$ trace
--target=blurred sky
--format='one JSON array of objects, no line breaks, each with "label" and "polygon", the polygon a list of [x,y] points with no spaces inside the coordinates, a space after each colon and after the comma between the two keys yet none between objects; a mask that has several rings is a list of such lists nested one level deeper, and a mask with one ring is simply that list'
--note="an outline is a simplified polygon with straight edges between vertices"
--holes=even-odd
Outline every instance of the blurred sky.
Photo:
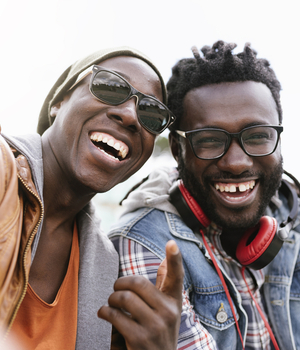
[{"label": "blurred sky", "polygon": [[154,60],[166,82],[170,76],[172,67],[180,58],[192,56],[190,48],[195,45],[199,48],[205,45],[210,45],[220,39],[238,44],[235,53],[243,50],[244,42],[251,42],[253,48],[258,52],[258,56],[269,60],[282,85],[281,95],[284,119],[284,132],[282,136],[282,147],[285,169],[300,178],[299,150],[300,146],[298,99],[300,99],[299,70],[300,47],[299,42],[300,27],[298,1],[258,0],[247,1],[237,0],[217,0],[213,1],[191,0],[180,1],[170,0],[154,0],[150,1],[134,0],[0,0],[1,86],[0,121],[3,133],[18,135],[35,131],[39,112],[44,99],[55,81],[66,68],[76,60],[103,47],[126,45],[139,49]]}]

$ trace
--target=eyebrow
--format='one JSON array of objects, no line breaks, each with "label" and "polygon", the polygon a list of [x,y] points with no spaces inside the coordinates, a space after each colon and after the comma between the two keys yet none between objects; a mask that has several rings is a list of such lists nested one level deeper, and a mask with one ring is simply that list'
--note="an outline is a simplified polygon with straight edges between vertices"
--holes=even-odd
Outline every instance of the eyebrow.
[{"label": "eyebrow", "polygon": [[[250,122],[252,123],[247,123],[247,124],[243,126],[241,130],[245,128],[247,128],[253,126],[267,126],[272,124],[268,124],[259,122]],[[205,129],[209,128],[214,129],[221,129],[226,131],[226,130],[215,125],[207,125],[204,127],[198,129]]]}]

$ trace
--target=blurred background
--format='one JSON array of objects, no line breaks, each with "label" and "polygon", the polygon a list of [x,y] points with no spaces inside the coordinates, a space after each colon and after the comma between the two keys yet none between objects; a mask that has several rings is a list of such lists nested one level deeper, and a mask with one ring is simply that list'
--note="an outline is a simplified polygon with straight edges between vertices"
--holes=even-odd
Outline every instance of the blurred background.
[{"label": "blurred background", "polygon": [[[205,45],[211,45],[218,40],[238,43],[235,53],[242,51],[245,43],[250,42],[260,58],[268,58],[282,85],[281,97],[284,117],[284,132],[282,136],[282,149],[284,160],[284,168],[300,179],[299,144],[300,135],[298,130],[300,125],[298,101],[300,97],[300,72],[299,65],[300,49],[299,40],[300,28],[298,1],[258,0],[247,1],[237,0],[217,0],[213,1],[191,0],[180,1],[162,0],[50,0],[0,0],[0,36],[1,50],[0,63],[1,83],[0,124],[5,134],[18,135],[35,132],[38,115],[44,99],[55,81],[68,66],[78,59],[103,47],[126,45],[136,48],[148,55],[156,64],[167,83],[171,73],[171,68],[180,58],[193,56],[190,49],[194,44],[199,48]],[[112,191],[95,196],[95,202],[103,221],[103,228],[106,232],[111,224],[115,221],[120,212],[119,201],[134,184],[144,177],[155,167],[162,165],[175,165],[167,146],[167,131],[158,139],[153,155],[140,171],[124,183],[116,186]]]}]

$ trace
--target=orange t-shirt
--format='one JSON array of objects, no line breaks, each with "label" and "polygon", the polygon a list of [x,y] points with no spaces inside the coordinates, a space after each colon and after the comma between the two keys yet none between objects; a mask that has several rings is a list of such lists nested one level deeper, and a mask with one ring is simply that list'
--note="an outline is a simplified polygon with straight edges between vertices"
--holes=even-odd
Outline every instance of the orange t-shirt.
[{"label": "orange t-shirt", "polygon": [[53,303],[49,304],[42,300],[33,290],[29,284],[24,299],[19,309],[15,320],[12,327],[11,333],[26,350],[40,350],[75,349],[77,326],[78,287],[79,255],[79,249],[77,228],[75,222],[74,227],[72,245],[69,263],[66,275]]}]

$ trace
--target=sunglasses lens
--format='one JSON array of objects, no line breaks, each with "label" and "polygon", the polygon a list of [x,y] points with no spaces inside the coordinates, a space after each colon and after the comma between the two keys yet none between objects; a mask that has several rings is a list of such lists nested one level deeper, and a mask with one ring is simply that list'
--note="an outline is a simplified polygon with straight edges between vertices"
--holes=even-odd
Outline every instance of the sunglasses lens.
[{"label": "sunglasses lens", "polygon": [[139,108],[138,110],[140,122],[147,130],[156,134],[162,132],[167,126],[170,119],[170,114],[164,105],[155,100],[149,97],[145,97],[139,101]]},{"label": "sunglasses lens", "polygon": [[[131,93],[131,87],[125,80],[111,72],[103,70],[96,72],[91,82],[90,89],[93,95],[101,101],[111,105],[118,105],[126,101],[129,97]],[[144,96],[139,99],[138,108],[138,114],[139,120],[142,126],[149,131],[155,134],[161,133],[167,126],[171,117],[168,109],[158,101],[151,97]]]},{"label": "sunglasses lens", "polygon": [[122,79],[116,75],[110,72],[106,71],[101,71],[96,73],[93,80],[91,84],[91,90],[94,95],[99,99],[104,102],[113,105],[117,105],[123,102],[127,98],[130,93],[130,88],[126,81]]}]

